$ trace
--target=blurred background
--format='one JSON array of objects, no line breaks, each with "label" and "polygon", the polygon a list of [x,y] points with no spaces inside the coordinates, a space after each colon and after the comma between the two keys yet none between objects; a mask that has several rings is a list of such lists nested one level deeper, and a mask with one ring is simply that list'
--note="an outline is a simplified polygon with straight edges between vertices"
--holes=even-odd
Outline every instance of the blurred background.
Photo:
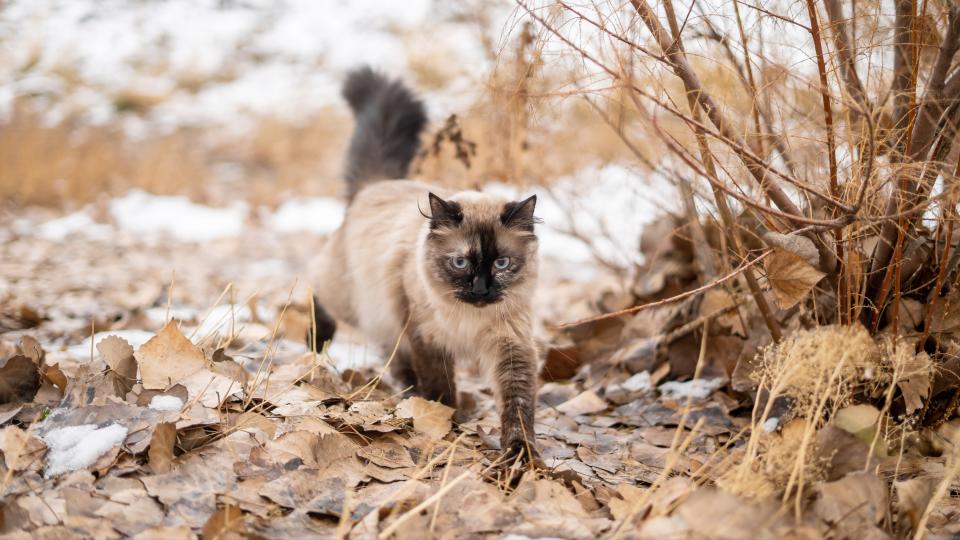
[{"label": "blurred background", "polygon": [[[10,320],[25,306],[47,321],[51,339],[70,344],[93,330],[157,326],[168,313],[148,323],[126,320],[143,309],[181,305],[180,319],[200,321],[186,306],[239,305],[256,295],[272,313],[308,296],[311,262],[325,235],[338,227],[343,212],[341,168],[353,121],[339,91],[346,71],[363,63],[403,80],[421,94],[431,119],[413,176],[462,189],[483,189],[518,197],[538,192],[542,249],[551,283],[613,279],[629,289],[625,278],[643,257],[638,249],[641,226],[672,205],[673,191],[646,167],[584,94],[598,72],[552,45],[525,10],[508,1],[441,2],[429,0],[349,2],[327,0],[15,1],[0,3],[0,297]],[[569,308],[569,297],[547,299]],[[197,263],[198,251],[217,260]]]}]

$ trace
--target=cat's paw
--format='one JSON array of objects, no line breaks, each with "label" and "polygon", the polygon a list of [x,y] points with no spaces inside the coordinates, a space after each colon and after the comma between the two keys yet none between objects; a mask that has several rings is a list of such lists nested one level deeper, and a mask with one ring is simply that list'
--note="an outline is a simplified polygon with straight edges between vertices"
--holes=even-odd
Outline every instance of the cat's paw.
[{"label": "cat's paw", "polygon": [[501,444],[502,452],[498,460],[499,464],[504,467],[510,467],[518,462],[528,467],[543,468],[543,463],[537,450],[534,442],[521,439],[515,439]]}]

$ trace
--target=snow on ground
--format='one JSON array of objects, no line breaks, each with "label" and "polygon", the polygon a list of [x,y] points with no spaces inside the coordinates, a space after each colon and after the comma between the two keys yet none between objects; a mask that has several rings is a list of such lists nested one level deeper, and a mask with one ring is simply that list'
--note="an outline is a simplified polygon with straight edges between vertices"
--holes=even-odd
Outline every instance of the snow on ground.
[{"label": "snow on ground", "polygon": [[290,199],[281,204],[274,213],[267,218],[268,227],[279,233],[287,233],[308,232],[318,234],[328,234],[334,231],[341,224],[345,210],[345,204],[341,200],[330,198],[316,197],[318,198],[304,198]]},{"label": "snow on ground", "polygon": [[[130,132],[184,125],[217,125],[240,132],[259,114],[296,119],[326,106],[343,107],[338,93],[344,71],[365,62],[394,74],[410,74],[412,61],[443,50],[456,60],[443,68],[455,70],[448,84],[457,92],[440,92],[432,113],[441,117],[474,97],[464,90],[477,88],[463,81],[488,70],[481,35],[450,6],[439,6],[429,0],[406,0],[402,5],[390,0],[341,1],[337,0],[169,0],[161,2],[58,0],[10,0],[0,10],[0,51],[6,59],[0,66],[0,118],[10,113],[14,98],[27,97],[40,103],[51,124],[78,113],[90,123],[109,123],[121,116]],[[158,101],[145,116],[126,113],[121,98],[125,93],[142,95]],[[510,10],[492,10],[496,19],[505,19]]]},{"label": "snow on ground", "polygon": [[128,431],[126,427],[116,424],[109,424],[103,427],[97,427],[94,423],[53,429],[41,437],[48,446],[47,464],[44,474],[47,478],[59,475],[63,473],[82,469],[93,465],[99,457],[105,454],[112,448],[122,443],[126,436]]},{"label": "snow on ground", "polygon": [[[601,167],[589,167],[546,188],[541,186],[523,190],[504,184],[490,184],[485,191],[517,200],[534,192],[538,197],[536,213],[543,222],[539,229],[541,256],[569,263],[572,269],[588,266],[598,257],[617,266],[626,267],[641,262],[638,247],[642,227],[676,204],[670,203],[672,188],[666,181],[645,180],[643,174],[619,163]],[[138,190],[132,190],[125,195],[111,200],[108,205],[110,216],[119,230],[147,237],[166,236],[185,242],[203,242],[242,235],[250,231],[250,210],[245,203],[237,202],[227,207],[217,208],[191,202],[187,197],[154,195]],[[260,220],[269,232],[278,235],[309,234],[324,235],[333,232],[343,220],[345,205],[341,199],[325,197],[287,199],[273,211],[263,208],[259,209]],[[108,240],[114,231],[111,226],[94,222],[93,207],[38,224],[41,237],[60,242],[74,233],[96,240]],[[18,231],[29,228],[31,223],[18,223]]]},{"label": "snow on ground", "polygon": [[155,234],[168,234],[181,241],[210,241],[220,238],[239,235],[242,231],[248,214],[247,204],[238,201],[226,208],[215,208],[193,203],[185,196],[161,196],[149,194],[140,190],[132,190],[123,197],[113,199],[109,205],[111,216],[121,228],[134,233]]},{"label": "snow on ground", "polygon": [[710,378],[706,379],[696,379],[682,382],[676,381],[670,381],[662,384],[657,388],[663,396],[677,401],[686,399],[703,400],[710,396],[713,392],[726,384],[726,379],[722,378]]},{"label": "snow on ground", "polygon": [[160,411],[178,411],[182,410],[184,403],[179,397],[170,395],[156,395],[150,400],[149,407],[152,409]]}]

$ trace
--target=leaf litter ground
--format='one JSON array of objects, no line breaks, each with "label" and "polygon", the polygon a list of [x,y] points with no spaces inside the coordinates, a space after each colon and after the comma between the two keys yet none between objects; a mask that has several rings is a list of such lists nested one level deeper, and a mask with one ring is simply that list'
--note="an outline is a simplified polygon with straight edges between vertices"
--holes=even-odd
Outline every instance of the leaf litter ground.
[{"label": "leaf litter ground", "polygon": [[[404,394],[383,376],[385,360],[347,328],[323,354],[305,350],[311,261],[321,238],[279,235],[253,228],[243,237],[196,244],[118,234],[108,239],[46,239],[21,233],[0,244],[3,306],[0,316],[0,481],[0,538],[196,538],[285,537],[414,538],[559,537],[563,538],[857,536],[905,534],[924,516],[933,535],[957,534],[956,483],[943,482],[956,467],[946,451],[924,459],[871,452],[876,411],[847,410],[824,429],[812,430],[800,419],[779,418],[784,405],[776,399],[758,423],[749,392],[735,391],[748,380],[741,357],[752,357],[764,344],[757,319],[737,315],[738,297],[716,288],[699,301],[544,335],[546,354],[535,429],[544,467],[533,472],[497,469],[499,427],[491,392],[472,366],[461,366],[460,411]],[[667,254],[634,283],[630,296],[602,281],[570,283],[554,276],[547,264],[542,312],[547,326],[683,289],[684,269]],[[818,461],[805,472],[818,479],[798,500],[778,497],[797,457],[783,449],[806,435],[817,438]],[[707,316],[717,327],[708,344],[688,323]],[[925,378],[903,378],[900,387],[923,395]],[[938,487],[947,494],[932,512],[924,512]]]}]

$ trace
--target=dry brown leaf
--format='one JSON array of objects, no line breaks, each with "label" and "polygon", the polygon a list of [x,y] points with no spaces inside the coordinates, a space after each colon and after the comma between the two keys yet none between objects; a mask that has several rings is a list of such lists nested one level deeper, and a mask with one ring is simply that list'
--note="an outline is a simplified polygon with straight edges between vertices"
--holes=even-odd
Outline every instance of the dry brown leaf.
[{"label": "dry brown leaf", "polygon": [[148,455],[149,457],[149,465],[154,474],[160,474],[168,472],[172,469],[173,453],[176,440],[176,428],[175,424],[168,422],[158,423],[151,438]]},{"label": "dry brown leaf", "polygon": [[928,477],[919,477],[906,480],[893,482],[893,487],[898,499],[894,506],[897,516],[898,537],[906,537],[908,532],[915,529],[931,499],[938,483],[936,479]]},{"label": "dry brown leaf", "polygon": [[247,536],[241,533],[246,529],[242,511],[239,507],[232,505],[227,505],[213,513],[203,527],[200,536],[201,540],[231,540],[245,538]]},{"label": "dry brown leaf", "polygon": [[396,443],[384,441],[375,441],[369,445],[362,447],[357,450],[357,456],[380,466],[388,468],[400,468],[413,467],[414,463],[407,449]]},{"label": "dry brown leaf", "polygon": [[861,526],[879,526],[886,518],[889,506],[887,486],[884,480],[871,473],[858,472],[852,473],[837,481],[817,485],[818,497],[814,504],[814,512],[828,524],[843,524],[843,530],[854,531]]},{"label": "dry brown leaf", "polygon": [[55,364],[44,367],[43,372],[43,377],[61,391],[61,396],[67,387],[68,381],[66,376],[60,368],[58,364]]},{"label": "dry brown leaf", "polygon": [[125,340],[116,336],[108,336],[97,343],[97,348],[101,356],[109,368],[115,391],[118,395],[122,396],[129,392],[137,382],[138,368],[133,349]]},{"label": "dry brown leaf", "polygon": [[43,367],[46,354],[42,347],[37,340],[30,336],[24,334],[18,342],[17,347],[21,355],[25,356],[31,360],[36,366]]},{"label": "dry brown leaf", "polygon": [[930,394],[931,384],[932,364],[929,357],[924,351],[906,359],[902,368],[902,373],[897,382],[905,403],[907,415],[923,408]]},{"label": "dry brown leaf", "polygon": [[0,430],[0,456],[2,456],[7,470],[18,471],[30,469],[39,470],[46,447],[43,441],[16,426],[11,425]]},{"label": "dry brown leaf", "polygon": [[236,418],[234,426],[236,430],[261,430],[266,436],[268,440],[272,440],[276,434],[277,428],[275,423],[258,412],[248,411]]},{"label": "dry brown leaf", "polygon": [[[203,352],[181,333],[175,321],[169,321],[157,335],[145,343],[136,351],[135,357],[139,363],[143,387],[147,389],[164,389],[173,384],[181,381],[204,370],[205,362]],[[191,398],[195,397],[191,391]]]},{"label": "dry brown leaf", "polygon": [[784,234],[773,232],[768,232],[763,235],[763,240],[770,246],[774,248],[795,254],[800,257],[811,266],[817,266],[819,262],[819,253],[813,241],[804,236],[792,234]]},{"label": "dry brown leaf", "polygon": [[734,297],[726,290],[719,288],[713,288],[704,293],[699,310],[700,316],[711,316],[725,310],[730,310],[730,311],[716,317],[716,322],[720,325],[729,329],[733,333],[742,336],[748,335],[745,330],[743,321],[735,309],[736,301]]},{"label": "dry brown leaf", "polygon": [[452,426],[451,420],[455,410],[438,402],[430,401],[420,397],[411,397],[405,399],[398,404],[395,411],[396,416],[400,418],[412,418],[415,430],[423,433],[434,439],[441,439],[449,432]]},{"label": "dry brown leaf", "polygon": [[0,404],[13,403],[23,403],[32,401],[40,387],[41,379],[37,364],[27,357],[22,355],[17,355],[8,359],[0,365]]},{"label": "dry brown leaf", "polygon": [[609,405],[594,392],[592,390],[588,390],[557,406],[557,410],[569,416],[577,416],[596,413],[607,409]]},{"label": "dry brown leaf", "polygon": [[781,309],[789,309],[801,301],[825,275],[800,255],[780,248],[775,248],[773,253],[764,260],[767,280],[773,292],[776,305]]},{"label": "dry brown leaf", "polygon": [[194,538],[193,534],[190,527],[185,525],[164,527],[153,527],[142,531],[133,536],[133,540],[190,540]]},{"label": "dry brown leaf", "polygon": [[833,417],[832,424],[854,435],[862,440],[867,444],[871,444],[876,433],[876,428],[877,422],[880,416],[880,411],[870,405],[863,404],[845,407],[838,410]]}]

